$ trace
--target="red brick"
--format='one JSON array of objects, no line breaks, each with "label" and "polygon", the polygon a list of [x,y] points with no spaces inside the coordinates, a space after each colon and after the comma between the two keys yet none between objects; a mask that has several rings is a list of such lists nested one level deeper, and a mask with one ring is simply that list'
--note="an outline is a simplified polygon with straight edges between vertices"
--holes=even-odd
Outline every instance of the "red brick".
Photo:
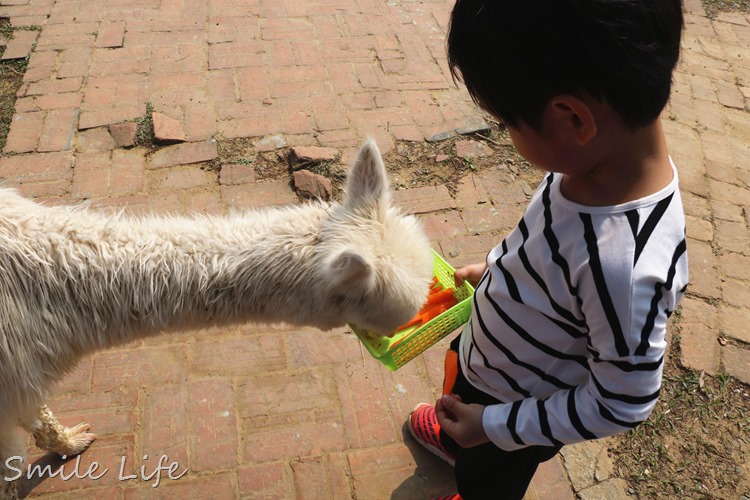
[{"label": "red brick", "polygon": [[297,498],[308,498],[312,499],[321,498],[330,498],[330,490],[328,481],[326,468],[323,457],[311,457],[290,462]]},{"label": "red brick", "polygon": [[353,110],[357,110],[372,109],[376,107],[374,95],[370,92],[360,92],[355,94],[350,94],[341,96],[340,100],[346,108]]},{"label": "red brick", "polygon": [[[189,470],[186,475],[176,480],[171,480],[166,477],[162,478],[158,487],[153,489],[154,479],[148,482],[137,481],[148,485],[136,488],[127,488],[126,493],[126,500],[151,500],[156,496],[161,499],[168,500],[176,500],[205,498],[228,499],[237,497],[234,474],[221,474],[194,478]],[[174,472],[175,477],[183,472],[185,468],[181,467]],[[136,483],[135,479],[129,482]]]},{"label": "red brick", "polygon": [[265,73],[257,68],[239,68],[237,71],[237,88],[239,92],[240,101],[247,101],[256,100],[265,101],[270,93],[268,89],[269,88],[268,77]]},{"label": "red brick", "polygon": [[222,203],[220,194],[216,191],[212,190],[192,192],[189,195],[186,209],[192,213],[216,215],[225,214],[227,211],[227,207]]},{"label": "red brick", "polygon": [[314,162],[331,161],[335,161],[339,155],[339,151],[335,148],[331,148],[311,146],[300,146],[292,148],[292,152],[296,160],[302,162],[306,162],[310,161]]},{"label": "red brick", "polygon": [[45,152],[62,151],[71,149],[71,145],[75,128],[78,110],[70,108],[68,109],[59,109],[48,111],[46,114],[37,149],[40,152]]},{"label": "red brick", "polygon": [[17,114],[12,117],[9,131],[4,149],[4,153],[24,153],[33,151],[36,149],[44,122],[45,112],[32,112],[30,113]]},{"label": "red brick", "polygon": [[138,127],[137,123],[131,122],[127,122],[125,123],[113,124],[108,127],[110,134],[114,141],[116,147],[131,147],[135,145],[136,136]]},{"label": "red brick", "polygon": [[341,129],[343,130],[328,131],[324,131],[318,134],[318,142],[325,147],[334,147],[338,148],[345,147],[353,147],[358,145],[361,141],[355,132],[349,129]]},{"label": "red brick", "polygon": [[279,335],[274,334],[260,335],[245,336],[238,338],[214,338],[197,341],[190,346],[191,372],[211,375],[234,376],[240,376],[258,371],[266,371],[281,370],[286,367],[286,356],[282,339]]},{"label": "red brick", "polygon": [[[64,179],[59,180],[39,182],[25,182],[15,186],[23,196],[30,198],[41,198],[63,196],[70,193],[70,180]],[[8,185],[8,187],[13,187],[12,185]]]},{"label": "red brick", "polygon": [[[238,99],[237,91],[235,87],[235,83],[234,70],[228,69],[223,70],[212,70],[208,71],[208,95],[211,102],[219,103],[232,102],[236,102]],[[265,79],[263,72],[255,70],[252,72],[256,75],[256,79]],[[237,70],[237,76],[238,86],[243,80],[241,70]],[[254,79],[249,82],[254,83]],[[261,92],[265,96],[265,92]]]},{"label": "red brick", "polygon": [[137,104],[139,105],[126,105],[110,107],[91,111],[81,111],[79,119],[79,130],[83,130],[90,128],[109,125],[137,119],[144,115],[146,110],[145,105]]},{"label": "red brick", "polygon": [[488,234],[472,235],[446,239],[439,241],[439,253],[444,256],[449,263],[455,268],[471,264],[485,262],[487,253],[499,243],[504,235],[488,233]]},{"label": "red brick", "polygon": [[33,30],[15,30],[11,39],[7,44],[0,60],[22,59],[28,56],[39,35],[39,31]]},{"label": "red brick", "polygon": [[160,168],[172,166],[203,162],[212,160],[218,155],[216,142],[212,141],[205,142],[178,144],[173,146],[169,146],[159,149],[151,158],[149,165],[150,168]]},{"label": "red brick", "polygon": [[212,181],[209,174],[203,170],[196,167],[172,167],[149,172],[147,179],[148,186],[153,190],[162,190],[175,191],[210,185]]},{"label": "red brick", "polygon": [[62,179],[68,179],[72,178],[74,157],[70,152],[62,152],[58,153],[51,153],[22,156],[13,156],[0,158],[0,178],[23,178],[24,182],[56,181]]},{"label": "red brick", "polygon": [[155,192],[149,194],[148,201],[150,212],[161,214],[170,213],[168,214],[185,213],[186,205],[184,198],[184,193],[178,192]]},{"label": "red brick", "polygon": [[312,100],[311,107],[315,121],[315,130],[320,131],[344,129],[349,126],[346,110],[337,98],[333,97],[329,98],[324,96],[315,96],[310,99]]},{"label": "red brick", "polygon": [[99,127],[98,128],[90,129],[83,131],[78,135],[75,148],[78,153],[110,151],[116,146],[112,137],[106,129],[107,128]]},{"label": "red brick", "polygon": [[228,164],[221,167],[219,179],[222,185],[238,185],[248,183],[253,183],[255,180],[255,171],[252,165],[238,164]]},{"label": "red brick", "polygon": [[387,406],[387,399],[383,382],[381,375],[383,368],[381,364],[368,356],[362,364],[348,364],[345,370],[335,370],[335,374],[344,427],[349,448],[358,448],[379,446],[397,441],[396,427],[391,420],[388,412],[384,410]]},{"label": "red brick", "polygon": [[270,97],[277,99],[289,99],[292,103],[297,99],[312,97],[318,95],[325,94],[329,89],[327,82],[312,80],[314,81],[280,82],[269,86]]},{"label": "red brick", "polygon": [[736,346],[725,346],[722,350],[724,365],[728,373],[746,384],[750,384],[750,351],[741,345]]},{"label": "red brick", "polygon": [[208,140],[216,134],[217,128],[217,117],[213,105],[208,104],[198,104],[185,108],[185,136],[187,141],[191,142],[204,141]]},{"label": "red brick", "polygon": [[[136,466],[145,465],[147,471],[157,463],[162,455],[168,456],[168,463],[177,462],[184,468],[189,466],[188,455],[188,412],[190,404],[187,386],[182,382],[175,384],[160,384],[157,378],[145,393],[144,398],[141,435],[142,439],[140,449],[142,455],[136,458]],[[144,460],[143,456],[147,454],[148,458]]]},{"label": "red brick", "polygon": [[243,41],[218,44],[209,46],[209,70],[242,67],[263,67],[263,44],[259,41]]},{"label": "red brick", "polygon": [[98,353],[94,357],[93,390],[112,390],[123,385],[136,386],[157,386],[184,382],[187,378],[187,365],[186,354],[183,346],[166,346],[147,349],[137,349],[106,351]]},{"label": "red brick", "polygon": [[23,77],[23,82],[32,82],[51,79],[56,69],[58,54],[55,52],[33,52],[29,58],[29,62]]},{"label": "red brick", "polygon": [[125,22],[121,21],[117,22],[113,22],[103,21],[99,28],[96,40],[96,47],[101,48],[115,48],[122,47],[125,34]]},{"label": "red brick", "polygon": [[238,454],[237,413],[234,403],[234,391],[231,378],[222,378],[193,382],[190,386],[190,412],[191,431],[188,435],[191,453],[191,470],[197,471],[210,470],[217,470],[236,467],[238,463]]},{"label": "red brick", "polygon": [[565,469],[558,455],[556,457],[540,464],[531,483],[530,489],[536,493],[536,498],[552,498],[562,500],[574,500],[577,498],[572,489]]},{"label": "red brick", "polygon": [[354,362],[361,358],[362,353],[361,346],[357,338],[346,327],[325,332],[314,329],[305,329],[297,330],[284,334],[285,341],[288,348],[291,366],[297,368],[328,365],[349,362]]},{"label": "red brick", "polygon": [[408,213],[416,214],[456,208],[456,205],[446,187],[442,186],[430,186],[405,190],[395,191],[393,197],[394,203]]},{"label": "red brick", "polygon": [[397,140],[402,140],[412,142],[420,142],[424,140],[424,136],[419,128],[413,125],[396,125],[394,126],[390,126],[389,130]]},{"label": "red brick", "polygon": [[357,76],[351,64],[345,63],[334,63],[328,62],[327,67],[330,81],[335,91],[339,94],[347,94],[359,91],[361,90]]},{"label": "red brick", "polygon": [[110,175],[110,193],[115,196],[124,196],[137,193],[143,189],[145,181],[145,161],[141,151],[131,151],[115,150],[112,154],[112,165]]},{"label": "red brick", "polygon": [[469,233],[474,234],[478,234],[488,232],[499,232],[502,234],[506,233],[517,225],[523,214],[524,208],[523,204],[511,205],[495,205],[488,203],[471,208],[461,209],[461,217],[465,222]]},{"label": "red brick", "polygon": [[109,151],[103,152],[82,153],[77,155],[73,179],[73,184],[72,195],[76,198],[81,199],[98,198],[107,197],[109,190],[111,160]]},{"label": "red brick", "polygon": [[88,47],[75,47],[64,50],[61,53],[59,65],[56,77],[60,78],[83,77],[87,76],[89,64],[91,57],[91,49]]},{"label": "red brick", "polygon": [[87,356],[80,361],[71,372],[67,373],[64,377],[55,387],[54,395],[58,396],[70,393],[83,394],[90,392],[91,388],[91,383],[93,363],[93,357]]},{"label": "red brick", "polygon": [[283,128],[283,118],[280,111],[268,110],[253,117],[225,120],[220,120],[218,124],[218,131],[224,138],[257,137],[279,133]]},{"label": "red brick", "polygon": [[134,432],[138,425],[137,415],[138,411],[138,390],[134,388],[123,388],[114,391],[84,394],[74,394],[50,399],[47,404],[51,410],[57,417],[61,424],[67,427],[72,427],[82,422],[90,423],[91,431],[100,437],[112,434],[122,434]]},{"label": "red brick", "polygon": [[343,453],[329,453],[323,457],[324,464],[327,476],[330,483],[330,498],[354,498],[356,495],[350,482],[351,474],[347,456]]},{"label": "red brick", "polygon": [[162,113],[153,112],[152,116],[155,139],[160,142],[181,142],[185,141],[185,134],[183,126],[181,122]]},{"label": "red brick", "polygon": [[271,428],[279,426],[295,427],[310,422],[332,422],[339,419],[336,385],[330,372],[319,369],[313,369],[295,373],[282,373],[251,376],[243,380],[238,389],[237,397],[238,411],[246,424],[254,429]]},{"label": "red brick", "polygon": [[157,74],[151,73],[149,80],[149,96],[148,98],[157,109],[165,109],[190,105],[196,102],[206,102],[208,93],[207,86],[208,77],[202,70],[201,72],[185,73],[175,73]]},{"label": "red brick", "polygon": [[238,468],[238,477],[239,489],[244,495],[251,494],[256,498],[262,498],[266,500],[283,500],[294,497],[292,486],[288,484],[287,477],[291,473],[286,462],[280,461],[277,462],[267,463]]},{"label": "red brick", "polygon": [[49,94],[37,96],[35,99],[35,104],[42,110],[76,108],[80,107],[81,103],[81,93],[65,93],[63,94]]},{"label": "red brick", "polygon": [[[94,61],[89,64],[88,71],[89,77],[98,78],[121,75],[143,74],[148,73],[150,67],[148,59],[139,59],[137,60],[103,61]],[[110,50],[108,49],[99,49],[102,50]]]},{"label": "red brick", "polygon": [[322,65],[323,63],[317,43],[313,40],[300,40],[293,43],[296,53],[296,57],[297,63],[303,66],[315,66]]},{"label": "red brick", "polygon": [[78,92],[81,88],[83,78],[77,77],[72,78],[67,78],[43,80],[37,81],[30,83],[26,95],[39,95],[57,93]]},{"label": "red brick", "polygon": [[243,460],[247,462],[262,462],[283,459],[287,457],[313,456],[332,451],[339,451],[345,449],[347,445],[342,426],[338,422],[325,422],[301,423],[295,426],[274,428],[248,429],[245,433],[243,441]]},{"label": "red brick", "polygon": [[268,18],[261,17],[260,21],[261,35],[262,39],[266,41],[275,41],[279,40],[288,41],[300,41],[309,40],[314,37],[313,25],[307,19],[301,18]]},{"label": "red brick", "polygon": [[299,202],[298,198],[290,186],[288,181],[282,180],[274,180],[236,186],[221,186],[221,194],[223,202],[229,206],[234,208],[241,209],[254,208],[263,206],[282,205],[294,204]]},{"label": "red brick", "polygon": [[[441,461],[437,460],[425,449],[407,438],[407,447],[400,443],[394,445],[353,451],[348,453],[353,486],[359,498],[389,498],[396,489],[407,498],[431,498],[455,493],[456,489],[452,468]],[[417,482],[408,479],[415,477],[426,477],[430,480]]]}]

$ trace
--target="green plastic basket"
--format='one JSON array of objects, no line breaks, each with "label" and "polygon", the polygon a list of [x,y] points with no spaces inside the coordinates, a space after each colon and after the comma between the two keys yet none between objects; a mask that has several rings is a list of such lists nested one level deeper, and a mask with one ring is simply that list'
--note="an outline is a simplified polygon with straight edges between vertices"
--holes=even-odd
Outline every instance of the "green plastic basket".
[{"label": "green plastic basket", "polygon": [[456,287],[454,279],[454,269],[438,254],[433,249],[434,259],[434,275],[442,287],[446,289],[452,289],[459,303],[420,327],[411,329],[398,334],[391,338],[381,337],[374,339],[367,336],[365,332],[353,325],[349,325],[354,332],[372,355],[393,372],[417,356],[468,321],[471,314],[471,299],[475,290],[468,282],[464,282],[461,287]]}]

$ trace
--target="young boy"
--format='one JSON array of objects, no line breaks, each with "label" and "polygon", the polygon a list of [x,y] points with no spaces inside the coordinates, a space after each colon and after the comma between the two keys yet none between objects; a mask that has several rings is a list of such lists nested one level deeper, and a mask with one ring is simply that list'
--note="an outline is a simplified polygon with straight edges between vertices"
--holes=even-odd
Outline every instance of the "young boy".
[{"label": "young boy", "polygon": [[409,428],[419,442],[454,466],[459,498],[474,499],[522,498],[539,463],[552,458],[564,444],[599,438],[632,429],[648,417],[659,395],[665,350],[665,326],[685,290],[688,274],[684,221],[676,170],[669,157],[659,117],[670,95],[671,75],[678,58],[683,21],[680,0],[457,0],[452,14],[447,53],[454,76],[463,80],[475,101],[505,124],[520,155],[547,173],[518,225],[486,258],[486,262],[457,270],[456,281],[468,280],[476,285],[472,317],[446,356],[445,393],[435,406],[422,404],[410,415]]}]

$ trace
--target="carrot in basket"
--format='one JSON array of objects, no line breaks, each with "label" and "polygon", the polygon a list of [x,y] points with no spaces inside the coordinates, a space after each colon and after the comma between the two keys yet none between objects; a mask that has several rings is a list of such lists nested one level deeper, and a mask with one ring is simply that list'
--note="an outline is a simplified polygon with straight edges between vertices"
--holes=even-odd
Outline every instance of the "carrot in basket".
[{"label": "carrot in basket", "polygon": [[427,305],[431,305],[436,304],[454,299],[455,297],[452,289],[445,289],[440,291],[439,291],[428,296]]},{"label": "carrot in basket", "polygon": [[443,305],[439,305],[428,309],[421,315],[422,323],[425,324],[439,315],[446,311],[446,307]]},{"label": "carrot in basket", "polygon": [[425,324],[436,317],[449,309],[458,303],[452,289],[445,289],[429,295],[427,300],[418,313],[408,322],[398,328],[397,332],[416,326],[420,326]]}]

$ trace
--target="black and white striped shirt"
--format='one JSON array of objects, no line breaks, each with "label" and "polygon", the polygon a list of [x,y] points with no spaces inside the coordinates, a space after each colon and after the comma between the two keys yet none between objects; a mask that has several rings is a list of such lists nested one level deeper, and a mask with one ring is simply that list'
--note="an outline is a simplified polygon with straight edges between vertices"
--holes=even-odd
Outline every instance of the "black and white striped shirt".
[{"label": "black and white striped shirt", "polygon": [[688,276],[684,217],[675,168],[671,184],[653,195],[620,205],[603,207],[582,206],[565,199],[560,191],[561,174],[549,174],[541,183],[516,229],[487,256],[488,269],[477,288],[473,304],[472,318],[462,334],[460,353],[463,372],[472,385],[504,403],[487,407],[483,417],[484,430],[493,442],[502,449],[512,450],[531,445],[560,445],[607,436],[632,428],[645,420],[655,406],[661,385],[667,321],[686,289]]}]

